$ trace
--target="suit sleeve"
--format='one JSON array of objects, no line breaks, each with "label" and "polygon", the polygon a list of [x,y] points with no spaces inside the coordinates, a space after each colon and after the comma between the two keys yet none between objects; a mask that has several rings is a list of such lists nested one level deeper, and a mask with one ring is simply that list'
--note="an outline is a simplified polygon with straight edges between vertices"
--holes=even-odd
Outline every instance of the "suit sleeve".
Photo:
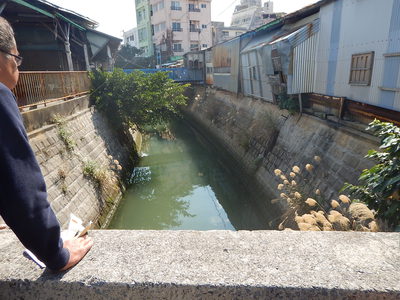
[{"label": "suit sleeve", "polygon": [[51,269],[58,270],[65,266],[69,259],[69,251],[63,248],[63,243],[60,237],[60,226],[56,217],[47,200],[46,186],[41,171],[34,154],[29,144],[25,129],[13,96],[10,90],[0,84],[0,213],[4,220],[27,249],[31,251]]}]

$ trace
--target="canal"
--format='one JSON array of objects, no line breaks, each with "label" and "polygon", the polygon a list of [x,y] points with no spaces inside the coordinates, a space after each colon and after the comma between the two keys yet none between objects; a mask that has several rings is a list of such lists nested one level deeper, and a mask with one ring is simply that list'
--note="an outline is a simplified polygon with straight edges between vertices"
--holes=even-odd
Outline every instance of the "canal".
[{"label": "canal", "polygon": [[177,121],[161,132],[146,134],[144,140],[140,161],[134,170],[132,176],[132,184],[127,190],[109,226],[110,229],[180,230],[256,230],[275,229],[274,220],[279,215],[270,204],[270,199],[256,189],[243,181],[238,170],[236,170],[234,161],[230,163],[226,156],[221,156],[210,143],[205,140],[200,134],[183,121]]}]

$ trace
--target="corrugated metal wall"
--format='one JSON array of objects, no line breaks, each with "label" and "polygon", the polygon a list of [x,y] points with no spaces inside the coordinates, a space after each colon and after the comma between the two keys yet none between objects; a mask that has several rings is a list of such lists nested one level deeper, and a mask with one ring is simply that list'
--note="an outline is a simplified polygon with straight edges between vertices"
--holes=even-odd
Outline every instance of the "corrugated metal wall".
[{"label": "corrugated metal wall", "polygon": [[[321,28],[316,57],[317,61],[314,92],[331,96],[344,97],[356,101],[390,109],[400,111],[400,92],[390,91],[385,91],[381,89],[385,82],[389,83],[389,88],[400,88],[399,67],[393,66],[400,66],[400,58],[391,58],[384,55],[389,53],[400,52],[400,0],[392,0],[379,1],[373,0],[353,1],[349,0],[339,0],[322,7],[320,12]],[[368,86],[349,84],[350,75],[352,55],[374,51],[374,61],[371,80],[371,84]]]},{"label": "corrugated metal wall", "polygon": [[214,80],[214,86],[229,91],[236,93],[238,92],[239,80],[239,66],[240,44],[240,38],[236,38],[227,42],[219,44],[213,47],[212,55],[213,57],[213,64],[214,72],[213,76]]},{"label": "corrugated metal wall", "polygon": [[[270,102],[273,102],[273,98],[271,86],[268,79],[266,71],[264,67],[265,63],[265,59],[262,55],[261,49],[250,51],[241,55],[241,77],[242,87],[244,95],[257,97]],[[271,60],[269,63],[272,64]]]},{"label": "corrugated metal wall", "polygon": [[316,55],[317,45],[319,37],[319,33],[317,33],[312,36],[296,47],[294,48],[293,55],[293,74],[291,87],[288,91],[288,94],[311,93],[314,91],[315,72],[316,62]]}]

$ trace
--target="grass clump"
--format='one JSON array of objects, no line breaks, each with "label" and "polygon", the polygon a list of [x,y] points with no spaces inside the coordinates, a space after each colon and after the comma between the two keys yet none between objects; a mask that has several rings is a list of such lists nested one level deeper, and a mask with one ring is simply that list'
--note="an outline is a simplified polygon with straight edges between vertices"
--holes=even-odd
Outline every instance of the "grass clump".
[{"label": "grass clump", "polygon": [[[310,194],[305,193],[305,186],[307,183],[307,176],[312,175],[316,166],[310,163],[305,165],[303,169],[298,166],[294,166],[289,174],[284,174],[280,169],[276,169],[273,173],[282,181],[277,187],[280,192],[280,198],[272,200],[272,202],[283,201],[287,203],[288,209],[284,216],[282,221],[279,226],[280,231],[288,228],[303,231],[360,231],[375,232],[379,230],[378,224],[375,218],[375,213],[364,203],[353,201],[346,195],[339,195],[338,200],[334,199],[328,201],[322,196],[321,191],[317,189]],[[314,157],[315,164],[319,164],[322,159],[318,156]]]},{"label": "grass clump", "polygon": [[52,120],[52,123],[57,125],[58,130],[58,134],[60,138],[63,142],[66,148],[69,152],[73,151],[76,146],[76,142],[72,139],[72,134],[67,128],[65,119],[63,118],[59,115],[55,115]]},{"label": "grass clump", "polygon": [[104,186],[104,185],[110,181],[110,179],[109,181],[110,176],[105,168],[100,167],[97,162],[88,160],[90,161],[88,161],[84,162],[83,167],[83,174],[86,178],[87,177],[97,184],[100,187]]}]

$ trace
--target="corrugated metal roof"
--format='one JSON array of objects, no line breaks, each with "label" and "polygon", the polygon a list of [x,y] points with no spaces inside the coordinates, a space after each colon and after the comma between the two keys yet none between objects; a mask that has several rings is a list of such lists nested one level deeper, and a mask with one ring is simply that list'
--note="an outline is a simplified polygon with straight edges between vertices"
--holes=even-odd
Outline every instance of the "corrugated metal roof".
[{"label": "corrugated metal roof", "polygon": [[294,47],[300,44],[312,36],[319,32],[320,26],[320,19],[317,19],[313,21],[313,22],[306,25],[297,30],[286,35],[280,37],[275,40],[270,42],[269,44],[275,44],[287,40]]}]

